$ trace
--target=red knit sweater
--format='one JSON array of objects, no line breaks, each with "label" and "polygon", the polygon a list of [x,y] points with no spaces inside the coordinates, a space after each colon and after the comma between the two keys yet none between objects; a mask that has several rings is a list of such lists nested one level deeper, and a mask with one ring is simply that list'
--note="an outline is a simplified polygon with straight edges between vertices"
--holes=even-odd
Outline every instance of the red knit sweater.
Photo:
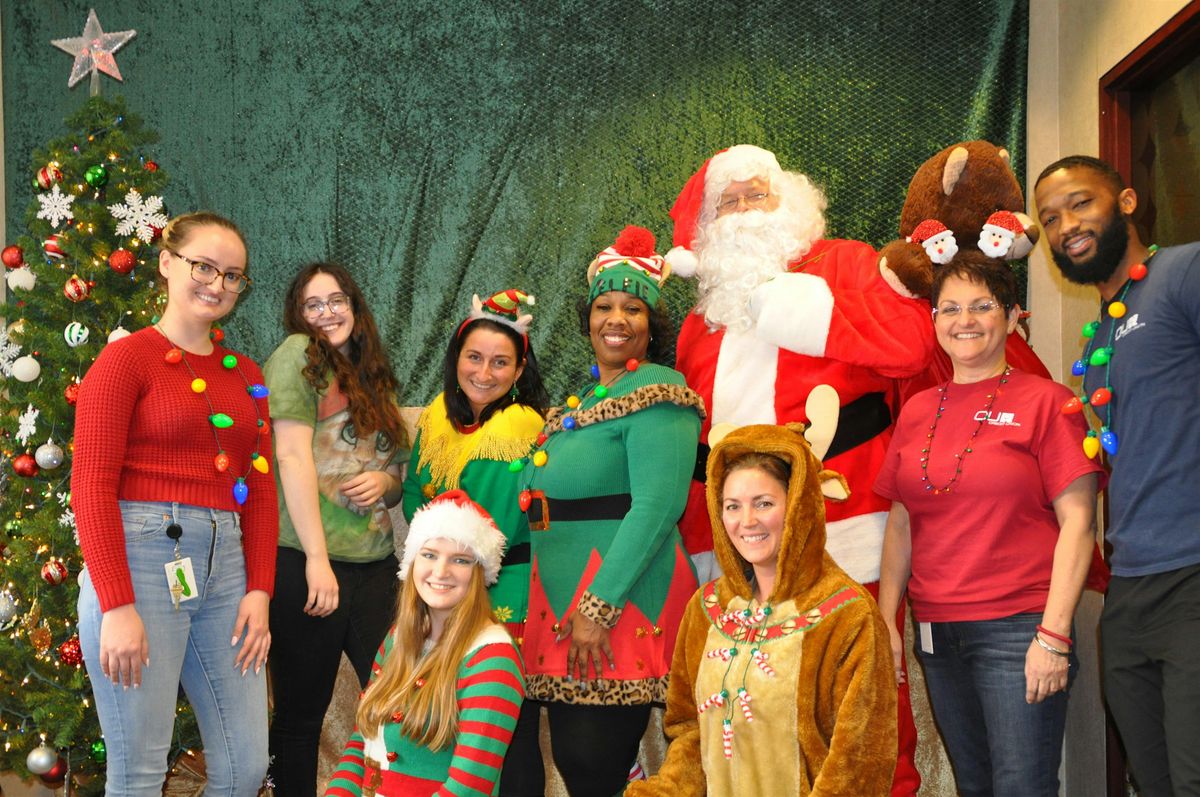
[{"label": "red knit sweater", "polygon": [[171,502],[239,512],[232,490],[236,478],[245,474],[250,497],[240,509],[248,590],[273,591],[278,522],[275,476],[251,469],[250,456],[255,449],[273,464],[269,422],[259,431],[255,417],[268,421],[268,400],[251,398],[245,384],[263,384],[262,371],[248,358],[237,354],[240,371],[223,367],[222,357],[233,352],[216,345],[211,356],[186,354],[187,362],[207,384],[206,392],[214,410],[233,418],[233,427],[217,431],[230,463],[226,473],[217,473],[214,464],[217,448],[205,398],[191,389],[192,375],[185,363],[167,363],[164,356],[173,346],[155,328],[147,328],[106,346],[82,381],[77,407],[72,474],[72,499],[83,556],[103,611],[134,602],[118,500]]}]

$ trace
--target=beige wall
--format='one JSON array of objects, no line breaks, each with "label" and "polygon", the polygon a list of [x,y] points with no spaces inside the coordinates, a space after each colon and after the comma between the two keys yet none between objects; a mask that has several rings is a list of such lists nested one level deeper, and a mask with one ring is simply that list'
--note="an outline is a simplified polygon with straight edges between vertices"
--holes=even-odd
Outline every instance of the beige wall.
[{"label": "beige wall", "polygon": [[[1031,215],[1035,215],[1033,208],[1033,180],[1047,164],[1069,154],[1099,155],[1099,78],[1187,4],[1187,0],[1031,0],[1030,22],[1026,184]],[[1071,797],[1104,794],[1105,731],[1099,684],[1095,628],[1103,600],[1094,593],[1085,593],[1076,617],[1077,648],[1082,666],[1071,693],[1062,775],[1063,793]],[[1098,308],[1095,289],[1072,285],[1062,280],[1043,241],[1030,259],[1030,308],[1033,313],[1031,343],[1056,378],[1063,381],[1070,375],[1070,364],[1079,356],[1081,324],[1094,319]]]},{"label": "beige wall", "polygon": [[[1098,79],[1187,4],[1187,0],[1031,0],[1030,23],[1026,184],[1032,208],[1033,181],[1042,168],[1062,156],[1073,154],[1099,155]],[[1079,328],[1096,313],[1095,291],[1067,284],[1062,281],[1042,244],[1030,259],[1030,308],[1032,312],[1032,344],[1057,379],[1068,375],[1071,362],[1078,357]]]}]

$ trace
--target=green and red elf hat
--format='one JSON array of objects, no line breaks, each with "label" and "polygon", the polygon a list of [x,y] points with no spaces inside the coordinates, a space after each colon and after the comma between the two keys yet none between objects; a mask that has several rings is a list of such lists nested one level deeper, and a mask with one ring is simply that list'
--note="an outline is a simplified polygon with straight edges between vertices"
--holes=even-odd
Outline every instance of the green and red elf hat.
[{"label": "green and red elf hat", "polygon": [[467,325],[477,320],[487,320],[504,325],[516,331],[523,338],[525,351],[528,351],[528,329],[534,317],[529,313],[521,314],[521,306],[532,307],[535,303],[535,296],[518,289],[508,289],[493,294],[485,300],[481,300],[477,293],[472,297],[472,309],[468,316],[459,326],[456,336],[461,336]]},{"label": "green and red elf hat", "polygon": [[640,298],[652,308],[656,305],[660,296],[662,286],[671,271],[661,255],[655,253],[655,238],[652,232],[646,228],[630,225],[624,228],[612,246],[605,249],[594,258],[588,268],[589,291],[588,302],[593,302],[599,295],[612,291],[622,291]]}]

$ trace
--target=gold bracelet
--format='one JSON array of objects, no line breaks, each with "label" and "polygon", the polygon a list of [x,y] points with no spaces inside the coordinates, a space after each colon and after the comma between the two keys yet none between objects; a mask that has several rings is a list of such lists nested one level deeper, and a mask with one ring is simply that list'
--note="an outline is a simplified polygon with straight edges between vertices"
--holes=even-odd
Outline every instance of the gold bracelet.
[{"label": "gold bracelet", "polygon": [[1069,657],[1070,653],[1067,651],[1061,650],[1050,645],[1041,639],[1040,635],[1035,633],[1034,640],[1041,647],[1048,652],[1061,657]]}]

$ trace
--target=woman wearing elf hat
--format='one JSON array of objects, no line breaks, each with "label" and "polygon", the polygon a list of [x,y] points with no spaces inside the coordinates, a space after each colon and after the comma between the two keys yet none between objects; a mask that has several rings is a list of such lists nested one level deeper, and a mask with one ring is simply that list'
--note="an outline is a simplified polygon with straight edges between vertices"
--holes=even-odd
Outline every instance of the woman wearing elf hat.
[{"label": "woman wearing elf hat", "polygon": [[343,651],[365,687],[372,661],[392,619],[391,607],[396,590],[393,530],[388,508],[401,500],[401,469],[407,457],[407,438],[397,403],[398,383],[371,312],[358,285],[345,267],[332,263],[313,263],[299,270],[284,296],[284,328],[289,334],[264,365],[275,433],[280,500],[280,527],[275,588],[270,617],[273,646],[270,657],[275,712],[270,730],[271,771],[278,797],[310,797],[316,793],[318,748],[323,721],[332,696]]},{"label": "woman wearing elf hat", "polygon": [[[493,609],[519,646],[522,640],[527,612],[530,564],[529,521],[516,502],[519,475],[510,465],[530,452],[543,425],[548,400],[528,333],[533,316],[524,310],[534,304],[534,297],[514,288],[483,299],[473,297],[471,311],[449,339],[443,362],[443,392],[422,412],[404,487],[403,510],[408,519],[433,497],[448,490],[463,488],[488,511],[507,540],[507,549],[496,583],[488,589]],[[538,744],[538,707],[532,702],[523,708],[503,776],[501,793],[509,797],[542,793],[541,780],[531,785],[526,782],[527,773],[540,767],[541,753]]]},{"label": "woman wearing elf hat", "polygon": [[544,438],[522,469],[521,507],[529,512],[533,552],[530,609],[523,650],[531,697],[546,702],[554,760],[572,797],[618,794],[623,788],[649,718],[651,704],[663,701],[678,621],[697,583],[676,527],[693,469],[703,404],[678,372],[653,362],[669,342],[670,330],[657,302],[668,271],[648,230],[627,226],[614,245],[599,254],[588,268],[589,292],[580,316],[596,356],[588,386],[549,413]]},{"label": "woman wearing elf hat", "polygon": [[398,575],[402,583],[394,624],[377,656],[371,683],[366,690],[356,712],[356,728],[326,791],[326,797],[385,796],[390,797],[428,797],[435,794],[482,797],[493,793],[524,695],[519,653],[503,626],[495,622],[486,587],[497,582],[506,541],[485,510],[458,489],[443,494],[417,512],[411,523]]},{"label": "woman wearing elf hat", "polygon": [[229,314],[249,284],[246,243],[234,222],[206,211],[175,216],[162,231],[157,275],[165,282],[166,308],[154,325],[107,345],[84,377],[78,398],[72,493],[85,569],[78,600],[80,640],[107,749],[107,795],[159,794],[165,777],[180,685],[196,713],[205,748],[209,793],[250,797],[258,792],[267,768],[266,664],[270,642],[268,611],[274,580],[278,514],[265,386],[257,364],[225,348],[212,325]]},{"label": "woman wearing elf hat", "polygon": [[[887,630],[870,594],[842,570],[825,550],[825,494],[837,501],[847,497],[845,477],[824,468],[813,448],[826,449],[834,434],[831,426],[817,429],[812,448],[797,424],[744,426],[715,442],[707,462],[707,501],[716,559],[724,575],[702,587],[691,600],[681,625],[670,678],[664,727],[671,742],[660,773],[645,782],[629,784],[628,797],[698,797],[705,795],[884,797],[890,793],[897,754],[896,686],[891,673]],[[827,389],[836,414],[838,397],[827,385]],[[819,419],[809,399],[809,415]]]}]

